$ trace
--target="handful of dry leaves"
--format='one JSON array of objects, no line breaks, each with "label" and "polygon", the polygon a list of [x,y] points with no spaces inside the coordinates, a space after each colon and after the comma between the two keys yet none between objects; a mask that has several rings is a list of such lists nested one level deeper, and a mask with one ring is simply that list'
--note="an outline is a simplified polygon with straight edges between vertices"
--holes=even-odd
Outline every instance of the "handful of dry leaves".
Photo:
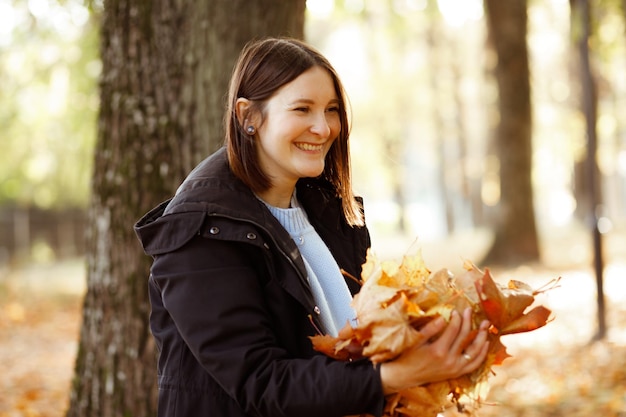
[{"label": "handful of dry leaves", "polygon": [[473,414],[480,405],[479,387],[486,382],[494,365],[500,365],[509,355],[500,340],[503,335],[531,331],[543,326],[548,322],[551,311],[543,306],[537,306],[526,312],[533,302],[535,295],[545,290],[534,290],[524,282],[510,281],[505,288],[494,281],[488,269],[483,272],[470,262],[464,264],[465,272],[457,276],[445,269],[432,273],[425,265],[420,254],[413,256],[405,256],[400,264],[392,262],[380,262],[369,252],[362,270],[362,287],[352,303],[357,315],[358,324],[354,327],[347,324],[336,337],[321,335],[312,338],[313,348],[337,360],[349,360],[367,357],[374,363],[380,363],[395,358],[404,350],[418,343],[423,336],[419,331],[426,323],[441,315],[448,321],[453,310],[461,312],[470,306],[473,311],[472,329],[475,335],[481,322],[486,319],[492,324],[489,330],[489,352],[485,361],[476,371],[456,379],[416,387],[388,396],[386,400],[385,416],[434,416],[455,404],[458,410]]}]

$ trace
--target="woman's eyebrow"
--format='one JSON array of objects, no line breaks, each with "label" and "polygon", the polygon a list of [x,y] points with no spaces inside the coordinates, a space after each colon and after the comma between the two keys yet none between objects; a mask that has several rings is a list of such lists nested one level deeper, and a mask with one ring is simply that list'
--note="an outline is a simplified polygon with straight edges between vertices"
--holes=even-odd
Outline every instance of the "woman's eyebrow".
[{"label": "woman's eyebrow", "polygon": [[[309,104],[311,105],[316,103],[315,100],[307,98],[299,98],[289,103],[290,105],[303,104]],[[328,104],[339,104],[339,102],[340,102],[338,98],[334,98],[330,100],[329,100]]]}]

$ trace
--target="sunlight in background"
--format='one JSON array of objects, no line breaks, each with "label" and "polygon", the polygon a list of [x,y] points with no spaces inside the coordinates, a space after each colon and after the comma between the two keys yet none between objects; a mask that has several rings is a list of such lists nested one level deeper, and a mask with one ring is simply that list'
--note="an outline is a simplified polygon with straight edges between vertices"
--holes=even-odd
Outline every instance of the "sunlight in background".
[{"label": "sunlight in background", "polygon": [[501,193],[500,184],[500,179],[499,175],[492,173],[486,173],[483,178],[481,191],[481,195],[482,201],[486,206],[493,207],[497,205],[500,200]]},{"label": "sunlight in background", "polygon": [[66,39],[76,39],[82,32],[80,28],[87,23],[89,16],[89,10],[78,0],[72,0],[67,2],[62,5],[55,1],[51,2],[48,0],[28,0],[28,9],[37,20],[38,24],[42,24],[46,28],[52,29],[61,35]]},{"label": "sunlight in background", "polygon": [[0,2],[0,46],[5,46],[10,44],[12,40],[12,33],[15,28],[25,20],[24,14],[20,14],[9,2]]},{"label": "sunlight in background", "polygon": [[365,7],[365,3],[363,2],[366,0],[344,0],[344,6],[346,10],[352,13],[359,13],[363,11]]},{"label": "sunlight in background", "polygon": [[569,223],[571,220],[577,205],[575,199],[570,190],[564,189],[558,189],[551,192],[548,201],[548,210],[550,222],[556,226],[563,226]]},{"label": "sunlight in background", "polygon": [[28,0],[28,7],[31,13],[38,19],[42,19],[46,18],[49,11],[49,5],[48,0]]},{"label": "sunlight in background", "polygon": [[65,65],[58,65],[52,70],[50,79],[47,104],[49,113],[54,116],[62,115],[66,111],[70,82],[70,71]]},{"label": "sunlight in background", "polygon": [[329,16],[332,12],[334,8],[334,0],[306,0],[306,7],[307,11],[311,13],[315,17],[319,18],[323,18]]},{"label": "sunlight in background", "polygon": [[[482,19],[484,12],[481,0],[437,0],[438,7],[442,14],[445,20],[450,26],[457,27],[461,26],[468,21],[474,21]],[[315,17],[322,18],[329,16],[332,12],[335,6],[335,0],[307,0],[306,5],[308,11]],[[393,9],[400,14],[426,10],[428,4],[427,0],[393,0]],[[344,8],[353,13],[358,13],[364,9],[365,5],[364,0],[345,0]]]},{"label": "sunlight in background", "polygon": [[622,176],[626,176],[626,149],[624,149],[619,152],[617,160],[618,160],[618,164],[617,169],[620,175]]},{"label": "sunlight in background", "polygon": [[335,68],[340,75],[350,101],[353,103],[359,100],[368,100],[373,92],[368,88],[363,88],[371,81],[369,71],[369,63],[367,55],[366,46],[363,41],[362,28],[358,25],[348,22],[333,33],[329,35],[325,50],[325,54],[332,63]]},{"label": "sunlight in background", "polygon": [[428,0],[394,0],[393,5],[393,9],[398,13],[409,13],[413,12],[426,10],[428,4]]},{"label": "sunlight in background", "polygon": [[491,155],[484,158],[483,165],[483,172],[481,194],[482,202],[487,206],[492,207],[497,205],[500,200],[501,193],[500,186],[500,161],[496,156]]},{"label": "sunlight in background", "polygon": [[453,27],[459,27],[469,21],[473,21],[480,20],[483,16],[483,6],[481,0],[437,0],[438,7],[446,22]]}]

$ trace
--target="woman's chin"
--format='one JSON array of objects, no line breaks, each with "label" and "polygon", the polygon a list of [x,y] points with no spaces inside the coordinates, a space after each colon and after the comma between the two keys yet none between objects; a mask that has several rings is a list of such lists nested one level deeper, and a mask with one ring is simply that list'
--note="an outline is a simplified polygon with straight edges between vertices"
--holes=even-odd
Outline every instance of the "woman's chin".
[{"label": "woman's chin", "polygon": [[320,168],[322,169],[315,169],[303,170],[302,173],[301,177],[304,178],[313,178],[318,177],[323,173],[324,169],[324,167]]}]

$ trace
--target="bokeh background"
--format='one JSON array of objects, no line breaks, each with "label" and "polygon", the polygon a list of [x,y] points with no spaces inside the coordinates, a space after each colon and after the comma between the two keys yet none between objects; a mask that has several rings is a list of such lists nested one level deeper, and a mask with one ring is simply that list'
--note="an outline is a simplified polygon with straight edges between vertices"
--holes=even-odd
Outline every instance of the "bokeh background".
[{"label": "bokeh background", "polygon": [[[590,160],[587,127],[581,95],[583,75],[575,39],[580,30],[572,16],[575,0],[528,0],[527,5],[532,118],[532,168],[533,204],[541,256],[529,262],[487,265],[502,282],[516,278],[538,287],[560,276],[561,285],[537,298],[554,311],[554,320],[545,328],[505,340],[512,356],[496,373],[480,415],[517,416],[626,416],[626,4],[619,0],[591,1],[589,50],[596,91],[597,168],[600,200],[591,213],[584,200],[584,165]],[[493,246],[501,191],[500,165],[493,132],[499,121],[497,88],[493,72],[499,62],[491,47],[482,0],[308,0],[304,38],[321,50],[339,71],[351,101],[353,174],[357,193],[363,196],[375,253],[381,258],[398,259],[409,251],[421,250],[425,261],[432,270],[444,268],[459,272],[465,259],[480,264]],[[62,416],[67,407],[77,351],[83,298],[87,289],[86,246],[85,241],[100,101],[98,85],[102,70],[99,47],[103,3],[78,0],[0,0],[0,370],[0,416]],[[603,280],[606,332],[598,341],[598,279]],[[603,242],[600,278],[594,248],[594,229]]]}]

